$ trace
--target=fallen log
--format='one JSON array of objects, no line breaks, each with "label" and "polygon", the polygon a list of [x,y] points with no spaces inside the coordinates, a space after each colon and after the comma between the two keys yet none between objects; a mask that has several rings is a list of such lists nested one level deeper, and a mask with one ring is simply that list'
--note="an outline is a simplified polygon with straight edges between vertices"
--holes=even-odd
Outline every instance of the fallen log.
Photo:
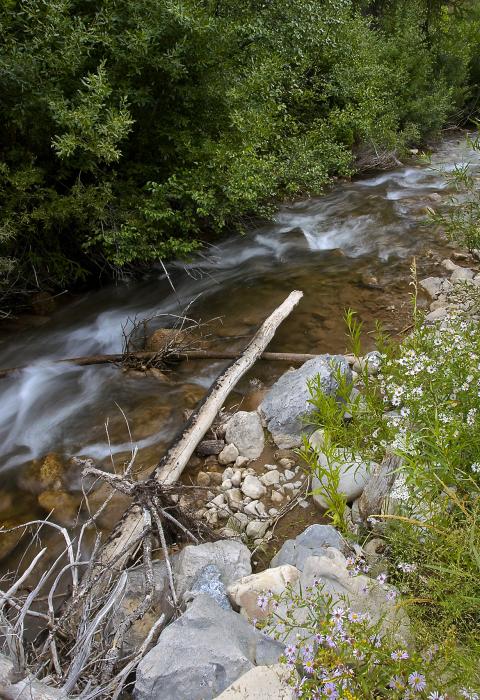
[{"label": "fallen log", "polygon": [[[278,327],[288,316],[303,296],[302,291],[293,291],[287,298],[263,323],[241,355],[220,374],[198,407],[190,417],[181,433],[175,440],[157,466],[150,479],[164,485],[170,485],[176,482],[187,464],[197,445],[205,434],[223,405],[230,392],[239,380],[253,365],[262,354],[265,348],[272,339]],[[114,559],[118,568],[124,567],[130,555],[129,543],[137,542],[142,530],[142,516],[139,508],[134,506],[128,509],[111,534],[104,547],[102,554],[102,564],[107,567]]]},{"label": "fallen log", "polygon": [[[135,352],[86,356],[56,360],[50,363],[56,365],[69,364],[79,366],[84,366],[114,364],[121,364],[130,358],[148,361],[162,354],[158,352],[148,351]],[[184,352],[174,353],[169,352],[165,359],[173,361],[196,360],[227,360],[238,359],[241,355],[242,351],[220,351],[198,350],[189,350]],[[258,359],[269,361],[276,361],[289,362],[293,364],[303,363],[318,356],[313,354],[274,352],[264,352],[259,355]],[[27,369],[28,365],[0,369],[0,379],[17,372]]]}]

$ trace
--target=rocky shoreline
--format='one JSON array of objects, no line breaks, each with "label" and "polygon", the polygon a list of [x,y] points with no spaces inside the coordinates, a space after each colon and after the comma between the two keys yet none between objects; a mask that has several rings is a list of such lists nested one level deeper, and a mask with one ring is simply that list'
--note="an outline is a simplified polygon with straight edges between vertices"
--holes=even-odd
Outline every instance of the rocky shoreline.
[{"label": "rocky shoreline", "polygon": [[[409,638],[408,617],[394,602],[398,592],[378,577],[381,541],[372,537],[362,549],[354,537],[361,520],[358,513],[360,497],[378,476],[380,466],[338,453],[341,478],[339,489],[347,499],[351,533],[348,541],[331,525],[314,523],[296,537],[285,541],[265,570],[251,574],[251,552],[268,540],[272,526],[283,503],[312,499],[311,490],[321,490],[321,483],[308,482],[294,450],[299,447],[309,417],[308,382],[319,374],[323,390],[333,396],[337,389],[335,369],[354,381],[363,369],[374,375],[380,366],[377,352],[356,360],[347,356],[321,356],[283,375],[268,391],[257,411],[236,413],[213,429],[221,451],[206,459],[195,479],[198,485],[209,489],[205,503],[196,513],[227,539],[185,548],[174,559],[174,568],[185,612],[163,631],[156,646],[147,654],[138,667],[134,695],[135,700],[154,698],[165,700],[206,700],[211,698],[253,700],[296,697],[284,665],[277,663],[287,643],[302,631],[302,609],[293,612],[299,624],[293,636],[267,635],[254,628],[257,621],[265,618],[272,608],[262,605],[263,594],[281,596],[287,589],[297,593],[320,581],[333,600],[348,600],[351,610],[369,614],[370,618],[390,627],[402,642]],[[419,283],[431,300],[425,323],[441,323],[450,310],[466,302],[465,285],[480,287],[480,274],[447,259],[441,263],[448,276],[427,278]],[[160,563],[156,572],[157,591],[162,591],[156,614],[169,610],[167,576]],[[277,458],[273,464],[259,464],[266,440],[275,444]],[[322,459],[321,430],[308,437]],[[366,561],[368,575],[352,570],[352,560]],[[320,511],[326,505],[320,494],[312,496]]]}]

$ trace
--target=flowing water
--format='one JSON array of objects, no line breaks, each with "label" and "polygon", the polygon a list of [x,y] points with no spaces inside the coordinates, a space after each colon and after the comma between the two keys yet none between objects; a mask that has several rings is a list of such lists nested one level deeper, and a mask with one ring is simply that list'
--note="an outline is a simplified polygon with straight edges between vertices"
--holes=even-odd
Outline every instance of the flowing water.
[{"label": "flowing water", "polygon": [[[0,423],[0,470],[7,490],[17,489],[16,480],[26,464],[52,451],[68,456],[87,455],[100,462],[108,459],[110,449],[120,462],[129,449],[128,431],[121,410],[127,415],[134,443],[139,446],[139,462],[147,468],[156,462],[182,422],[184,409],[193,407],[225,364],[221,362],[191,361],[180,364],[166,383],[146,374],[126,373],[111,365],[81,367],[52,364],[57,358],[122,351],[122,326],[127,319],[160,313],[179,314],[189,305],[188,315],[204,322],[211,320],[209,344],[217,349],[241,349],[262,320],[294,289],[303,289],[305,298],[279,330],[269,349],[307,353],[340,352],[346,348],[342,316],[345,307],[355,307],[368,332],[378,317],[392,333],[408,324],[409,267],[415,255],[422,274],[431,274],[448,249],[438,233],[422,225],[426,208],[449,195],[444,175],[424,164],[417,163],[335,185],[326,195],[281,207],[272,223],[212,246],[188,265],[178,263],[169,267],[170,281],[160,268],[141,281],[109,287],[69,301],[47,318],[22,330],[4,332],[0,344],[0,367],[28,365],[26,369],[1,380]],[[232,394],[231,402],[249,408],[258,382],[268,385],[287,368],[281,364],[259,362]],[[432,159],[435,167],[451,170],[456,163],[477,158],[460,139],[445,142]],[[109,426],[110,447],[104,427],[107,419]]]}]

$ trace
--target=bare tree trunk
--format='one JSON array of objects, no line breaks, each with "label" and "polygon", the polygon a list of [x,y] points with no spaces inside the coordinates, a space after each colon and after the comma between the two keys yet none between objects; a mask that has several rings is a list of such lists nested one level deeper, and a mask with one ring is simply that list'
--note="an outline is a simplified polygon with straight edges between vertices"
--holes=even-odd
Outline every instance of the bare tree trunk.
[{"label": "bare tree trunk", "polygon": [[[145,351],[135,352],[86,356],[56,360],[51,364],[72,364],[78,366],[86,366],[108,364],[119,364],[130,358],[148,361],[157,356],[161,357],[161,352]],[[188,350],[178,353],[168,352],[166,359],[174,361],[193,360],[232,360],[240,358],[243,352],[231,351],[199,350]],[[273,352],[264,352],[257,359],[269,361],[279,361],[300,364],[317,356],[313,354]],[[18,371],[24,370],[27,366],[0,369],[0,378],[6,377]]]},{"label": "bare tree trunk", "polygon": [[[178,479],[198,444],[209,428],[234,386],[262,354],[265,348],[272,339],[279,325],[291,312],[303,296],[302,291],[293,291],[287,298],[264,322],[240,357],[225,369],[214,383],[200,405],[191,416],[180,435],[174,441],[150,478],[166,485],[175,483]],[[119,568],[123,567],[129,555],[128,543],[136,541],[143,528],[140,508],[133,507],[127,510],[120,522],[116,526],[105,546],[102,556],[102,562],[105,566],[124,551],[124,554],[116,564]]]}]

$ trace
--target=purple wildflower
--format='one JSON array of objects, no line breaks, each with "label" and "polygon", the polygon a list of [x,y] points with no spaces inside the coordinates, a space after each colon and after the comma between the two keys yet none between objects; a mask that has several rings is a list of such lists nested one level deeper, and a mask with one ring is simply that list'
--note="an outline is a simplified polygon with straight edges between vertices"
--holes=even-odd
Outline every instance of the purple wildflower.
[{"label": "purple wildflower", "polygon": [[424,675],[417,672],[414,672],[409,675],[408,680],[410,686],[416,691],[421,691],[425,689],[426,685],[426,681]]},{"label": "purple wildflower", "polygon": [[408,659],[409,657],[408,652],[405,650],[399,649],[391,653],[391,658],[395,661]]}]

